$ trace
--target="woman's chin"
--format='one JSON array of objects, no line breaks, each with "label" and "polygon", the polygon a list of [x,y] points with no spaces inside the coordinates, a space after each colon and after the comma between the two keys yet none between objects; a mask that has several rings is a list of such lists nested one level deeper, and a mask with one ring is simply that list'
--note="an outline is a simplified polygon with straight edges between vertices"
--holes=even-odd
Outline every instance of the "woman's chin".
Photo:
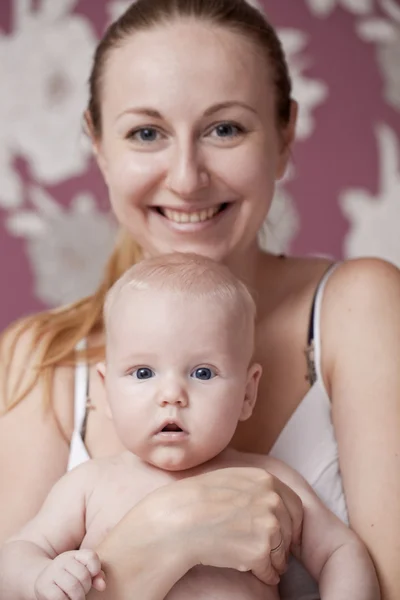
[{"label": "woman's chin", "polygon": [[227,260],[231,254],[230,250],[226,247],[225,243],[223,248],[221,244],[191,242],[187,240],[183,242],[172,244],[166,244],[157,248],[144,248],[143,253],[144,258],[146,258],[157,255],[157,256],[176,252],[187,253],[191,253],[206,257],[217,262],[223,262]]}]

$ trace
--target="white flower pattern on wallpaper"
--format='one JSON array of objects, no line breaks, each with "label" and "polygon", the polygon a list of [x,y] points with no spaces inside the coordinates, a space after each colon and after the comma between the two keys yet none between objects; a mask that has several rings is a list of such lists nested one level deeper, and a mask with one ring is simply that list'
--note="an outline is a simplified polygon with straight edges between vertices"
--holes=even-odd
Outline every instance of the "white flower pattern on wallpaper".
[{"label": "white flower pattern on wallpaper", "polygon": [[385,16],[379,17],[373,17],[361,20],[357,26],[358,34],[362,40],[376,44],[376,55],[384,83],[383,95],[388,104],[400,111],[400,6],[391,0],[380,0],[380,8]]},{"label": "white flower pattern on wallpaper", "polygon": [[339,6],[356,15],[365,15],[371,12],[374,4],[374,0],[305,0],[305,1],[312,13],[318,17],[328,17]]},{"label": "white flower pattern on wallpaper", "polygon": [[113,0],[107,4],[107,11],[110,24],[111,23],[118,19],[128,8],[132,3],[133,5],[133,0]]},{"label": "white flower pattern on wallpaper", "polygon": [[284,181],[278,183],[272,204],[267,219],[259,236],[259,240],[261,247],[273,253],[277,254],[288,253],[290,250],[291,243],[300,229],[300,217],[293,198],[286,189],[285,185],[294,175],[294,171],[290,167],[289,172]]},{"label": "white flower pattern on wallpaper", "polygon": [[377,135],[380,159],[380,187],[377,197],[372,196],[367,190],[359,189],[348,190],[341,195],[340,203],[345,216],[349,219],[351,228],[344,241],[345,256],[356,257],[364,255],[375,255],[386,259],[400,266],[400,142],[395,133],[389,126],[381,124],[377,128]]},{"label": "white flower pattern on wallpaper", "polygon": [[328,85],[323,81],[310,78],[305,75],[305,71],[310,65],[310,60],[303,52],[306,47],[308,42],[308,38],[307,34],[299,30],[286,28],[287,29],[280,29],[278,33],[287,56],[290,71],[292,76],[293,84],[293,95],[299,103],[299,113],[296,133],[297,139],[302,140],[311,136],[315,128],[315,119],[313,115],[313,110],[325,101],[328,96]]},{"label": "white flower pattern on wallpaper", "polygon": [[86,170],[89,154],[89,146],[82,133],[82,116],[87,100],[86,82],[91,58],[96,41],[90,22],[82,16],[68,13],[78,0],[45,0],[35,10],[31,1],[15,0],[13,30],[11,35],[0,34],[0,80],[7,82],[0,95],[0,171],[2,185],[0,191],[0,206],[7,208],[20,205],[22,201],[22,189],[13,165],[14,158],[21,157],[26,161],[34,178],[45,184],[57,183]]},{"label": "white flower pattern on wallpaper", "polygon": [[81,193],[74,198],[70,208],[65,209],[41,188],[32,188],[30,195],[33,210],[17,210],[5,220],[7,229],[13,236],[24,238],[35,281],[34,290],[36,297],[48,305],[53,306],[72,302],[86,295],[93,293],[99,283],[105,263],[110,254],[115,238],[117,227],[110,215],[102,212],[97,208],[95,200],[90,194]]}]

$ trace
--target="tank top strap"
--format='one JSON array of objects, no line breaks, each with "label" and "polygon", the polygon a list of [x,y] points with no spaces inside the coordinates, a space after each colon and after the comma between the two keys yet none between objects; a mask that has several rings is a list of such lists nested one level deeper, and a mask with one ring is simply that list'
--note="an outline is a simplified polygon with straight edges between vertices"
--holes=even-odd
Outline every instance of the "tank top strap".
[{"label": "tank top strap", "polygon": [[308,371],[307,378],[311,387],[317,380],[326,392],[322,374],[321,353],[321,314],[323,297],[326,285],[330,277],[335,270],[341,263],[337,262],[330,265],[319,282],[315,292],[311,308],[308,331],[307,340],[306,356]]},{"label": "tank top strap", "polygon": [[[86,417],[89,386],[89,370],[87,360],[82,360],[77,363],[75,369],[75,380],[74,403],[74,432],[78,432],[81,436],[84,426]],[[76,346],[76,351],[81,351],[86,349],[87,343],[86,339],[82,339]]]}]

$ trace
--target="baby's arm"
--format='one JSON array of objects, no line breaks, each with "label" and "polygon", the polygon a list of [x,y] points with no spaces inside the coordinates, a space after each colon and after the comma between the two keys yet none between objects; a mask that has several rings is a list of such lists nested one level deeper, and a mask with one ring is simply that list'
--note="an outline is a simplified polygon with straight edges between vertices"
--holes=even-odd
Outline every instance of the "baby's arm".
[{"label": "baby's arm", "polygon": [[101,591],[105,587],[100,564],[97,555],[91,551],[78,550],[85,534],[85,515],[87,494],[96,477],[96,467],[88,463],[63,477],[53,488],[39,512],[19,533],[8,540],[0,550],[0,597],[9,600],[26,600],[65,597],[79,600],[84,597],[92,585]]},{"label": "baby's arm", "polygon": [[267,470],[279,478],[293,489],[302,498],[304,510],[303,531],[300,555],[296,556],[319,584],[319,588],[321,600],[379,600],[381,596],[377,576],[371,559],[366,549],[358,537],[347,527],[322,503],[309,485],[298,473],[279,461],[268,459]]}]

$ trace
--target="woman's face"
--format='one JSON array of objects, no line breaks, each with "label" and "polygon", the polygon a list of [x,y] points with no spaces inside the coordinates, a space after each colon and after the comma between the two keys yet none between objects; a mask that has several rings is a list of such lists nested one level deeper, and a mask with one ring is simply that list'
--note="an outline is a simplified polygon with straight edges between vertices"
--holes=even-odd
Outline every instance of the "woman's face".
[{"label": "woman's face", "polygon": [[283,136],[276,127],[274,89],[265,57],[256,46],[238,34],[216,27],[186,20],[134,34],[119,48],[112,51],[106,64],[102,88],[102,137],[94,142],[97,158],[107,184],[113,209],[120,223],[129,230],[146,254],[152,255],[174,251],[193,252],[226,262],[254,245],[272,199],[275,180],[283,175],[286,164],[293,126]]}]

